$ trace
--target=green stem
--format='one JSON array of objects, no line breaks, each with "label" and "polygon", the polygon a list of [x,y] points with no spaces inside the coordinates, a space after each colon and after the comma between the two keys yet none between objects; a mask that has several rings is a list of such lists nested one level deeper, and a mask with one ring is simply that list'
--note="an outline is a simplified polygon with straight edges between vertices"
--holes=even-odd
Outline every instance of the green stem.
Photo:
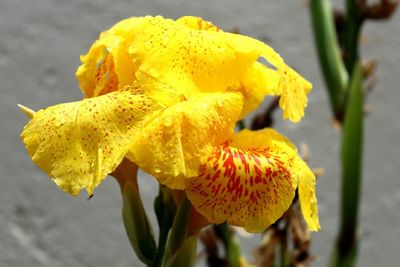
[{"label": "green stem", "polygon": [[352,79],[349,89],[349,94],[345,118],[343,128],[343,135],[341,152],[342,170],[341,207],[341,215],[340,228],[336,248],[332,256],[331,266],[344,267],[355,266],[357,251],[357,232],[360,197],[362,174],[362,157],[363,135],[363,108],[362,71],[360,65],[356,64],[353,72]]},{"label": "green stem", "polygon": [[357,0],[346,0],[346,21],[344,35],[344,39],[345,59],[346,67],[349,74],[354,70],[354,66],[358,60],[359,56],[358,45],[359,35],[362,24],[362,20],[359,15],[359,11],[357,3]]},{"label": "green stem", "polygon": [[159,232],[158,246],[157,253],[154,266],[157,267],[161,267],[164,257],[165,250],[169,232],[171,228],[172,224],[176,211],[176,206],[174,201],[171,195],[170,189],[160,184],[159,189],[159,193],[154,202],[154,207],[158,222],[160,231]]},{"label": "green stem", "polygon": [[152,266],[156,255],[156,246],[150,222],[147,217],[142,203],[140,197],[137,185],[130,182],[127,182],[121,189],[123,197],[123,208],[122,210],[123,220],[127,234],[131,244],[139,259],[148,266]]},{"label": "green stem", "polygon": [[175,253],[182,245],[187,237],[188,233],[189,212],[190,212],[191,205],[185,194],[185,196],[180,204],[173,222],[173,226],[172,227],[169,241],[168,246],[170,250],[170,253]]},{"label": "green stem", "polygon": [[165,258],[162,266],[168,267],[181,266],[189,267],[194,266],[196,259],[196,254],[197,236],[189,236],[188,232],[189,214],[190,216],[191,205],[185,194],[183,200],[182,200],[176,213],[168,240],[167,247],[165,253]]},{"label": "green stem", "polygon": [[342,60],[334,23],[332,8],[329,0],[311,0],[310,7],[311,7],[312,23],[314,31],[314,37],[321,67],[330,98],[331,106],[335,115],[340,121],[343,116],[344,102],[344,93],[347,87],[348,81],[348,75]]},{"label": "green stem", "polygon": [[230,267],[240,267],[240,257],[241,255],[240,246],[237,239],[227,223],[222,223],[224,224],[215,225],[215,229],[217,234],[220,238],[223,244],[226,255],[226,257]]},{"label": "green stem", "polygon": [[282,235],[281,234],[281,238],[280,257],[280,265],[281,267],[285,267],[289,266],[289,259],[287,243],[286,234]]}]

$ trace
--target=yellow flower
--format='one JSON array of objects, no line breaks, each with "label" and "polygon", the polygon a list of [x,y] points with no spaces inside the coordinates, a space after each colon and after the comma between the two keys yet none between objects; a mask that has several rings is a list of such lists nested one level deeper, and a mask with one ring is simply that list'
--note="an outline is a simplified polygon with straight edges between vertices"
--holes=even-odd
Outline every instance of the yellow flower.
[{"label": "yellow flower", "polygon": [[[315,177],[304,162],[298,156],[295,147],[287,139],[271,129],[254,132],[246,130],[237,133],[233,132],[236,122],[257,107],[267,95],[279,95],[284,117],[296,122],[303,117],[311,84],[284,63],[283,59],[271,48],[263,43],[249,37],[224,32],[212,24],[195,17],[184,17],[175,21],[158,17],[142,17],[123,20],[107,31],[103,32],[86,55],[81,57],[82,64],[77,71],[77,77],[85,97],[82,101],[57,105],[36,112],[20,135],[33,161],[52,178],[55,183],[66,192],[77,195],[84,187],[91,196],[94,190],[107,175],[114,171],[125,157],[172,189],[186,190],[188,197],[196,209],[212,223],[227,221],[253,232],[260,231],[278,219],[289,206],[298,187],[303,213],[311,230],[319,230],[315,190]],[[268,67],[256,61],[262,56],[275,68]]]}]

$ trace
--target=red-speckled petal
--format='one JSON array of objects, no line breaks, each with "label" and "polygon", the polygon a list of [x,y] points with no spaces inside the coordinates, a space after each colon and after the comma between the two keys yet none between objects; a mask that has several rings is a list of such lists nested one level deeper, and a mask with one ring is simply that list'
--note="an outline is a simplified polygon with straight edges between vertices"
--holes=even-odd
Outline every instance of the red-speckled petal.
[{"label": "red-speckled petal", "polygon": [[188,196],[195,208],[212,223],[221,223],[226,221],[231,224],[241,226],[251,232],[258,232],[263,230],[278,219],[289,207],[294,197],[298,181],[297,175],[292,174],[291,165],[296,156],[296,151],[294,147],[287,139],[270,128],[256,132],[245,130],[239,133],[228,143],[217,148],[210,157],[208,163],[202,166],[200,176],[187,180],[186,185]]},{"label": "red-speckled petal", "polygon": [[242,109],[243,103],[243,98],[239,93],[229,92],[224,93],[209,93],[177,104],[156,112],[145,121],[141,129],[132,143],[131,151],[127,156],[130,160],[134,162],[143,170],[157,178],[159,182],[173,189],[179,189],[181,190],[185,188],[185,180],[198,175],[201,164],[206,162],[208,155],[212,152],[214,147],[223,143],[227,138],[233,134],[234,125],[238,118]]},{"label": "red-speckled petal", "polygon": [[76,76],[79,82],[80,87],[86,97],[93,97],[105,94],[114,91],[123,89],[126,86],[131,84],[135,81],[134,77],[135,67],[127,51],[125,39],[125,36],[119,35],[112,31],[106,31],[101,34],[99,39],[92,46],[86,55],[81,56],[82,65],[77,69]]},{"label": "red-speckled petal", "polygon": [[92,98],[88,98],[81,101],[56,105],[36,112],[33,117],[23,130],[21,137],[32,159],[42,170],[48,174],[61,189],[73,195],[78,195],[81,189],[86,188],[88,194],[92,195],[94,190],[106,176],[114,170],[122,160],[129,149],[136,133],[140,131],[140,124],[147,115],[160,108],[154,101],[144,95],[136,95],[136,91],[119,91]]}]

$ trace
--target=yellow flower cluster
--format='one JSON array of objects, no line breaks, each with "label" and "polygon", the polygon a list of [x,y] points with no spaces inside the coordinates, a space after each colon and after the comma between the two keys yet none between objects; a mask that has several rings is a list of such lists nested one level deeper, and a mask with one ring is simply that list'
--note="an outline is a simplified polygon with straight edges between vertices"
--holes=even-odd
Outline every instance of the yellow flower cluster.
[{"label": "yellow flower cluster", "polygon": [[[101,34],[87,54],[81,57],[82,64],[77,71],[77,77],[85,98],[79,102],[60,104],[36,112],[21,134],[22,139],[32,159],[63,190],[76,196],[84,187],[91,196],[95,188],[126,158],[170,188],[184,190],[194,207],[211,223],[226,222],[241,226],[252,232],[261,231],[278,219],[288,209],[298,187],[302,211],[310,229],[319,230],[317,206],[315,194],[315,177],[308,167],[298,156],[295,146],[287,139],[272,129],[257,131],[244,130],[234,134],[234,128],[237,121],[256,108],[267,95],[279,95],[284,118],[297,122],[303,117],[311,84],[290,68],[274,50],[260,41],[241,35],[224,32],[211,23],[196,17],[183,17],[175,21],[158,17],[127,18]],[[260,56],[275,67],[269,67],[258,62]]]}]

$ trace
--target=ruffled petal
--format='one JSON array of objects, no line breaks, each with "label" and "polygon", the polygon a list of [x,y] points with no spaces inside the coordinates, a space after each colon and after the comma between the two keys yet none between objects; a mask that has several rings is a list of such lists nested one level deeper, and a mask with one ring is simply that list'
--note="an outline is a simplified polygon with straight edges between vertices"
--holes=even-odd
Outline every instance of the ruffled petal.
[{"label": "ruffled petal", "polygon": [[[195,28],[190,24],[194,21],[187,18],[178,22],[160,17],[148,18],[141,28],[135,30],[130,43],[129,51],[133,59],[138,65],[136,76],[143,88],[160,91],[166,91],[181,94],[188,99],[199,92],[223,92],[230,86],[239,83],[242,76],[255,60],[247,57],[238,58],[233,48],[222,38],[219,31],[203,30],[204,25],[212,25],[195,17],[200,24],[201,30]],[[157,99],[157,94],[151,96]]]},{"label": "ruffled petal", "polygon": [[[223,33],[224,37],[236,51],[237,55],[241,55],[243,57],[254,58],[255,61],[261,56],[276,68],[276,73],[279,79],[278,86],[271,94],[274,95],[280,95],[280,106],[283,110],[283,116],[285,119],[289,119],[294,122],[298,122],[304,115],[304,110],[307,105],[307,94],[311,91],[312,85],[295,71],[286,64],[279,54],[274,51],[271,47],[255,39],[241,35],[227,33]],[[259,90],[263,87],[254,87],[253,90]],[[262,78],[264,74],[260,72]]]},{"label": "ruffled petal", "polygon": [[235,135],[231,141],[215,149],[209,158],[207,163],[202,166],[200,176],[186,180],[186,188],[189,199],[197,210],[212,223],[221,223],[226,221],[231,224],[243,227],[250,232],[260,232],[277,220],[289,207],[294,197],[297,184],[297,176],[293,174],[291,167],[292,163],[296,156],[296,151],[291,143],[284,137],[272,129],[265,129],[255,132],[244,130]]},{"label": "ruffled petal", "polygon": [[191,16],[183,16],[176,20],[176,22],[186,26],[193,29],[200,30],[216,32],[223,31],[220,29],[215,25],[212,22],[206,21],[199,17]]},{"label": "ruffled petal", "polygon": [[21,137],[33,161],[50,176],[53,181],[63,190],[73,195],[77,195],[82,188],[86,188],[88,194],[92,195],[95,188],[104,178],[116,168],[128,151],[135,134],[140,130],[140,123],[147,115],[160,107],[147,97],[143,95],[136,95],[131,91],[120,91],[93,98],[89,98],[78,102],[61,104],[37,111],[24,129]]},{"label": "ruffled petal", "polygon": [[[193,92],[204,91],[222,91],[248,83],[243,94],[251,97],[245,98],[245,112],[254,108],[256,98],[258,103],[267,95],[281,95],[280,105],[283,110],[284,118],[297,122],[304,116],[304,110],[307,105],[307,95],[311,88],[311,84],[290,68],[274,50],[265,44],[249,37],[235,34],[225,33],[212,24],[197,17],[182,17],[177,23],[160,17],[150,19],[137,34],[130,47],[130,51],[137,62],[142,61],[138,69],[137,77],[144,88],[156,88],[160,90],[177,91],[189,98]],[[255,64],[259,57],[263,57],[276,67],[276,71]],[[256,84],[250,84],[255,74],[259,75],[260,82]],[[247,99],[251,101],[247,104]]]},{"label": "ruffled petal", "polygon": [[208,93],[166,108],[155,113],[145,121],[140,131],[134,139],[130,152],[127,156],[130,160],[134,161],[140,168],[157,178],[160,183],[164,184],[173,189],[184,189],[184,183],[187,178],[199,175],[200,164],[205,161],[215,145],[217,146],[224,142],[232,133],[235,123],[239,116],[242,109],[243,101],[240,93],[231,93]]},{"label": "ruffled petal", "polygon": [[[111,31],[106,31],[101,34],[99,38],[92,46],[86,55],[82,55],[81,58],[82,65],[79,66],[76,72],[76,76],[79,82],[80,87],[86,97],[93,97],[105,94],[114,91],[123,89],[126,86],[132,84],[135,79],[134,74],[136,69],[128,52],[127,49],[126,37],[122,33]],[[120,28],[119,24],[116,24],[116,29]]]},{"label": "ruffled petal", "polygon": [[316,191],[315,176],[314,174],[303,160],[299,157],[297,157],[294,166],[295,171],[298,175],[299,184],[298,189],[300,204],[303,216],[308,226],[309,230],[313,231],[317,231],[321,229],[319,222],[317,200],[316,195]]},{"label": "ruffled petal", "polygon": [[[211,23],[196,17],[183,17],[175,21],[159,17],[150,17],[129,18],[118,23],[107,31],[101,34],[99,40],[94,43],[88,54],[82,57],[83,64],[78,68],[77,75],[82,89],[87,97],[95,96],[123,88],[135,81],[145,90],[146,94],[165,105],[172,105],[180,102],[181,98],[190,99],[200,92],[222,92],[235,88],[242,88],[242,92],[245,97],[244,111],[243,115],[254,109],[266,95],[281,95],[280,105],[284,111],[284,117],[296,122],[304,116],[304,110],[307,105],[307,95],[311,88],[311,84],[290,68],[274,50],[265,44],[252,38],[236,34],[226,33]],[[277,69],[275,71],[256,62],[260,57],[264,58]]]},{"label": "ruffled petal", "polygon": [[258,108],[264,99],[268,95],[279,95],[281,94],[279,86],[279,78],[278,73],[274,70],[267,67],[258,62],[255,62],[252,67],[247,70],[243,77],[239,87],[237,88],[231,88],[231,90],[237,90],[241,91],[244,97],[244,105],[242,113],[241,118],[243,118],[249,113]]}]

